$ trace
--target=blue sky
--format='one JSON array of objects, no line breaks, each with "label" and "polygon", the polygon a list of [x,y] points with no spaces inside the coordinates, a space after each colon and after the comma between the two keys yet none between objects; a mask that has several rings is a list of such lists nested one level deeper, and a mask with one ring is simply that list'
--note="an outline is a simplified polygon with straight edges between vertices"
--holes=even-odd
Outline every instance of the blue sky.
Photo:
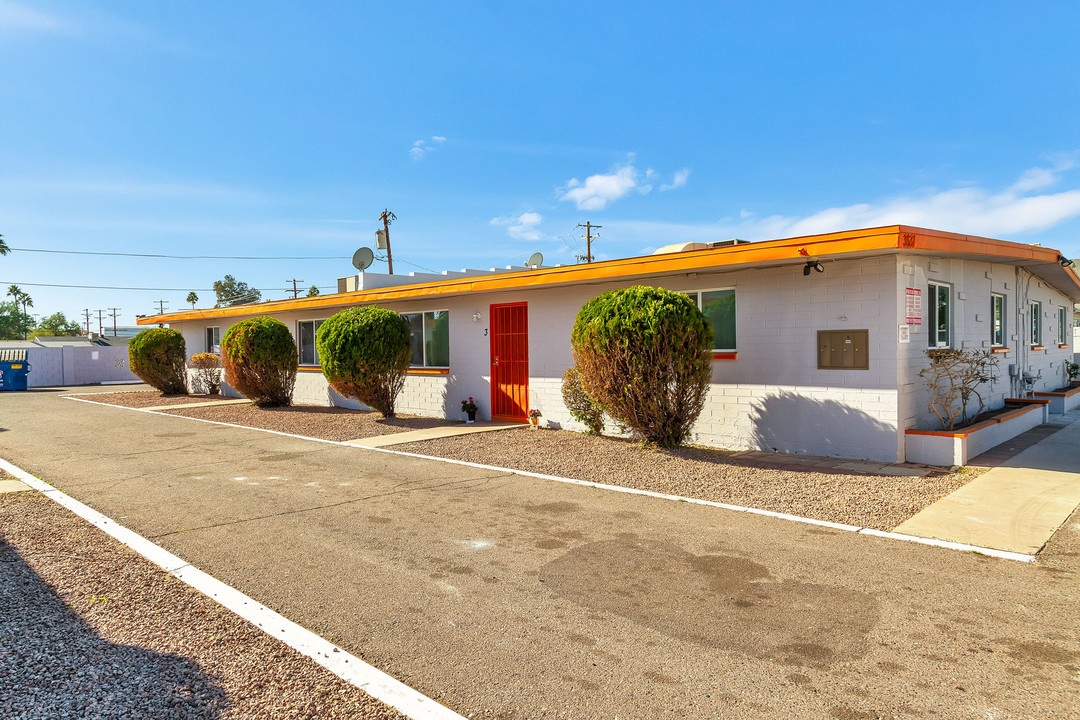
[{"label": "blue sky", "polygon": [[[38,313],[119,307],[121,325],[153,310],[158,299],[179,310],[190,288],[210,307],[212,283],[229,273],[279,300],[290,277],[331,290],[360,245],[372,245],[384,206],[399,216],[391,231],[396,271],[506,266],[541,251],[548,264],[572,262],[584,249],[578,222],[603,225],[594,249],[600,259],[638,255],[672,242],[737,237],[754,240],[898,223],[1048,245],[1080,258],[1080,4],[1069,2],[744,3],[434,2],[39,2],[0,0],[0,232],[12,248],[197,255],[333,257],[337,260],[166,260],[14,252],[0,259],[0,282],[28,290]],[[152,291],[52,288],[31,283],[164,288]]]}]

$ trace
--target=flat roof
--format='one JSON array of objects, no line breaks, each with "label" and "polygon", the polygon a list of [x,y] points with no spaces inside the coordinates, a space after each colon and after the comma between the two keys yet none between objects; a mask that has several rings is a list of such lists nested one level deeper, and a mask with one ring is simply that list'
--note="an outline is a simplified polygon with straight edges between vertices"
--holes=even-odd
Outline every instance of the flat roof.
[{"label": "flat roof", "polygon": [[1070,297],[1075,302],[1080,301],[1080,279],[1072,268],[1059,265],[1060,252],[1051,248],[900,225],[889,226],[734,245],[660,255],[651,255],[493,275],[433,281],[426,283],[217,308],[178,311],[137,319],[140,325],[352,306],[357,304],[555,287],[686,273],[790,265],[812,260],[852,258],[901,253],[946,256],[1023,266]]}]

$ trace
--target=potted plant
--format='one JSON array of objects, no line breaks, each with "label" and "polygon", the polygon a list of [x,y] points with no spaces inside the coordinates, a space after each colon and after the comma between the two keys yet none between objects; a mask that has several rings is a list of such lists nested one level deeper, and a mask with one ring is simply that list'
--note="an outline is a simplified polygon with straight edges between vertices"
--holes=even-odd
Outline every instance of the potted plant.
[{"label": "potted plant", "polygon": [[1065,361],[1064,365],[1068,383],[1070,385],[1076,385],[1078,376],[1080,376],[1080,363]]},{"label": "potted plant", "polygon": [[461,401],[461,411],[467,414],[467,423],[471,423],[475,422],[478,407],[474,400],[474,398],[470,396],[465,400]]},{"label": "potted plant", "polygon": [[538,427],[538,418],[542,417],[542,413],[537,409],[533,409],[529,411],[528,415],[530,422],[533,427]]}]

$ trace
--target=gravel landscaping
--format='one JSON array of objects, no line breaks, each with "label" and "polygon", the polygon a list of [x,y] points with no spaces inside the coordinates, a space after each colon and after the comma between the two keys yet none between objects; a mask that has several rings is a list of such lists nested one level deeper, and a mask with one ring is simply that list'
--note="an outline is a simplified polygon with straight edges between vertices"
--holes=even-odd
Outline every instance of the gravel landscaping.
[{"label": "gravel landscaping", "polygon": [[403,719],[401,715],[198,593],[59,506],[34,492],[0,494],[0,717],[12,720],[55,720],[59,718],[191,719],[354,718]]}]

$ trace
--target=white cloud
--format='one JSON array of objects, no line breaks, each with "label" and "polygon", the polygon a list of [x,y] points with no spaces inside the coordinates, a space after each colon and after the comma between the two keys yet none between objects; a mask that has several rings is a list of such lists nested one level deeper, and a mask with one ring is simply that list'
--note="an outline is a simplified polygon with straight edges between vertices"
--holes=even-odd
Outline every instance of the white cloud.
[{"label": "white cloud", "polygon": [[512,238],[530,241],[538,241],[541,237],[540,226],[544,218],[540,213],[532,212],[526,212],[519,215],[492,219],[489,224],[495,226],[506,226],[508,235]]},{"label": "white cloud", "polygon": [[660,188],[661,192],[682,188],[686,185],[690,172],[689,168],[683,168],[675,172],[671,184],[661,184]]},{"label": "white cloud", "polygon": [[410,156],[416,161],[421,161],[429,154],[435,151],[436,147],[432,143],[438,145],[446,142],[447,138],[443,136],[432,136],[429,141],[424,139],[420,139],[415,141],[409,151]]},{"label": "white cloud", "polygon": [[[559,190],[559,200],[574,201],[578,210],[603,210],[609,202],[613,202],[631,191],[639,188],[640,172],[630,164],[615,169],[614,173],[591,175],[583,182],[574,177]],[[645,193],[650,190],[652,186],[647,186]]]}]

